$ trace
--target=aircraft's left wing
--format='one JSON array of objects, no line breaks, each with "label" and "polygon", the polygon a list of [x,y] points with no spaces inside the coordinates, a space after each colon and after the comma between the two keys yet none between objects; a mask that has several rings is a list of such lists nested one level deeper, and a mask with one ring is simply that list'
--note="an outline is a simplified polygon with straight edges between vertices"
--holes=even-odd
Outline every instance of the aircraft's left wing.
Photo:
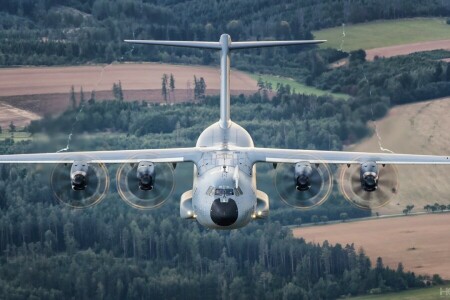
[{"label": "aircraft's left wing", "polygon": [[100,151],[72,152],[50,153],[22,154],[0,155],[0,163],[70,163],[76,161],[84,161],[88,163],[137,163],[143,160],[148,160],[154,162],[166,162],[170,163],[185,162],[194,162],[198,160],[202,153],[201,148],[171,148],[167,149],[157,149],[135,150]]},{"label": "aircraft's left wing", "polygon": [[259,162],[282,163],[295,163],[301,161],[308,161],[312,163],[347,164],[354,164],[372,160],[378,164],[430,164],[434,165],[443,164],[450,164],[450,156],[419,155],[384,153],[349,152],[341,151],[298,150],[263,148],[251,148],[247,150],[249,159],[254,163]]}]

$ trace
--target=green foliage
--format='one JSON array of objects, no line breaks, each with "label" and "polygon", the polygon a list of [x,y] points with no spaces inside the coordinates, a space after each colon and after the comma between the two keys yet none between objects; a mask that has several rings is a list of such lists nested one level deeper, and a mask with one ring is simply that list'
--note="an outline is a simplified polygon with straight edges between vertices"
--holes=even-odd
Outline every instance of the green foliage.
[{"label": "green foliage", "polygon": [[338,85],[343,92],[359,98],[360,103],[372,104],[372,109],[369,111],[360,111],[367,120],[381,117],[386,113],[386,109],[391,105],[403,104],[442,97],[450,95],[450,83],[447,79],[447,74],[449,72],[449,67],[447,63],[430,59],[421,55],[409,55],[384,59],[379,59],[372,62],[365,62],[351,63],[348,67],[338,68],[324,73],[315,79],[313,84],[320,89],[328,90]]}]

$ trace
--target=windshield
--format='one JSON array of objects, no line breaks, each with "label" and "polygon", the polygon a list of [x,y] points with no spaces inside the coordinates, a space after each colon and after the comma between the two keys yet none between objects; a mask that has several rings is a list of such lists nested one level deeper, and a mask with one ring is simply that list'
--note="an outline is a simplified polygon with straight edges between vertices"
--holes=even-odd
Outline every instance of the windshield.
[{"label": "windshield", "polygon": [[230,196],[234,195],[234,192],[232,188],[216,188],[215,191],[215,196]]}]

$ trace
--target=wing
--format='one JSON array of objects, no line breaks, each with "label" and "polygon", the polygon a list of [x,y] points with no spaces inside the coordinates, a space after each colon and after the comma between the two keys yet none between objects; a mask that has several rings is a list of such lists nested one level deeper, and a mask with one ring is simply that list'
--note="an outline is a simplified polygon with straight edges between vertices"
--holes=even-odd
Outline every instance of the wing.
[{"label": "wing", "polygon": [[100,151],[73,152],[51,153],[22,154],[0,155],[0,163],[70,163],[77,160],[84,161],[88,163],[136,163],[143,160],[150,160],[153,162],[168,162],[172,163],[181,162],[192,162],[196,161],[201,157],[202,151],[198,148],[170,148],[168,149],[157,149],[135,150]]},{"label": "wing", "polygon": [[416,155],[404,154],[382,153],[351,152],[339,151],[298,150],[263,148],[253,148],[248,150],[248,157],[253,163],[260,162],[285,163],[295,163],[302,160],[312,162],[323,162],[333,164],[352,164],[367,161],[373,161],[379,164],[450,164],[450,156]]}]

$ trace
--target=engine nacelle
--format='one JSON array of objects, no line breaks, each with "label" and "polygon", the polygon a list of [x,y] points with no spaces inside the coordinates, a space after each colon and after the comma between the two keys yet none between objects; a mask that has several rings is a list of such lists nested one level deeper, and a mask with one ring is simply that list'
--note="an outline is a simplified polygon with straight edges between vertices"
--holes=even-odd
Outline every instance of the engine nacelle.
[{"label": "engine nacelle", "polygon": [[372,192],[378,189],[379,170],[378,167],[376,163],[372,161],[368,161],[370,162],[365,162],[361,163],[360,170],[360,180],[362,189],[368,192]]},{"label": "engine nacelle", "polygon": [[155,167],[153,163],[148,161],[144,161],[140,162],[137,168],[137,173],[136,175],[139,182],[139,188],[140,190],[149,191],[153,189],[155,177]]},{"label": "engine nacelle", "polygon": [[87,162],[81,161],[75,161],[72,165],[70,172],[71,185],[73,190],[85,190],[86,187],[88,183],[88,175],[87,177],[89,167]]},{"label": "engine nacelle", "polygon": [[296,189],[299,191],[305,191],[309,190],[311,186],[310,177],[313,171],[310,163],[308,162],[300,162],[295,164],[295,179]]}]

